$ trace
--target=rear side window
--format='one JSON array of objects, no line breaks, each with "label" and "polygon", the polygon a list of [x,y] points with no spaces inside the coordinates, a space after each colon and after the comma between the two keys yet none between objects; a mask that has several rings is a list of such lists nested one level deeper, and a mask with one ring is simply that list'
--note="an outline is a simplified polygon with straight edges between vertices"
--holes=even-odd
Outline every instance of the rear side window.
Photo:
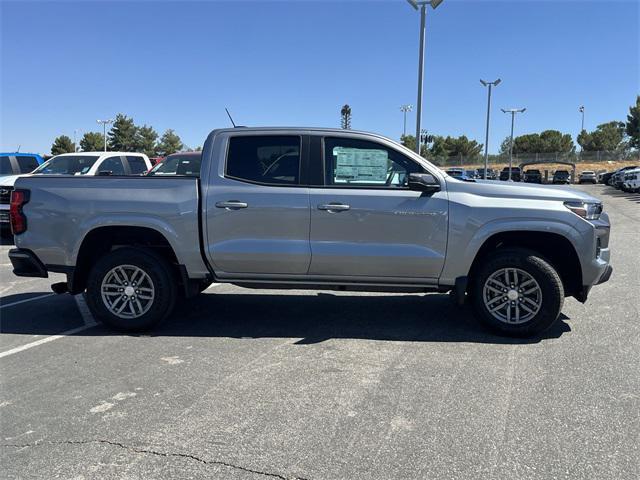
[{"label": "rear side window", "polygon": [[143,158],[139,156],[125,156],[130,166],[131,174],[136,175],[144,173],[147,169],[147,166]]},{"label": "rear side window", "polygon": [[1,156],[0,159],[0,175],[11,175],[14,173],[12,167],[9,156]]},{"label": "rear side window", "polygon": [[300,183],[300,148],[301,138],[297,136],[239,136],[230,138],[226,164],[226,176],[232,178],[254,183],[284,185],[295,185]]},{"label": "rear side window", "polygon": [[104,160],[98,168],[98,173],[103,172],[111,172],[110,174],[114,176],[125,175],[125,171],[122,160],[119,156],[108,157],[108,158]]},{"label": "rear side window", "polygon": [[16,159],[18,163],[19,167],[21,173],[29,173],[38,168],[39,164],[36,158],[31,156],[17,156]]}]

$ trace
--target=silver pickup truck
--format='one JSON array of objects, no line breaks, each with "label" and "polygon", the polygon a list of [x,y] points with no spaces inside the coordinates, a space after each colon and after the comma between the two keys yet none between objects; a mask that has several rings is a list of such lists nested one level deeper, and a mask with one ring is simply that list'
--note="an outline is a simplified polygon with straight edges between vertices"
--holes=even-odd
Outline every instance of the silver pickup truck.
[{"label": "silver pickup truck", "polygon": [[[609,262],[609,219],[598,200],[578,191],[548,186],[489,181],[463,181],[452,178],[410,150],[379,135],[353,131],[305,128],[239,128],[213,130],[204,144],[200,177],[55,177],[43,175],[19,178],[11,198],[11,220],[16,246],[9,254],[16,275],[46,277],[49,271],[66,273],[68,282],[52,285],[55,292],[85,293],[93,316],[116,329],[143,330],[170,316],[177,298],[195,296],[213,282],[225,282],[249,288],[271,288],[427,292],[450,292],[458,304],[468,300],[483,323],[499,333],[518,336],[536,335],[557,320],[567,295],[584,302],[592,286],[607,281],[612,271]],[[425,299],[425,316],[429,315],[428,299]]]}]

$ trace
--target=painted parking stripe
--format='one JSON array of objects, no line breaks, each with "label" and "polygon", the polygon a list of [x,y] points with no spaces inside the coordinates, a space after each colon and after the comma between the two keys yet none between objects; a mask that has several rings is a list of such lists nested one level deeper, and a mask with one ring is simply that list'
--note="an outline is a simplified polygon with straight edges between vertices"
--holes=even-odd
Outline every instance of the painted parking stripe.
[{"label": "painted parking stripe", "polygon": [[[0,352],[0,359],[23,351],[32,348],[72,335],[93,327],[98,325],[88,308],[85,302],[82,294],[75,296],[74,297],[83,321],[84,325],[66,331],[56,335],[49,336],[39,340],[14,348],[4,352]],[[50,296],[55,294],[48,294],[42,296],[14,303],[6,306],[12,305],[26,301]]]},{"label": "painted parking stripe", "polygon": [[0,358],[2,358],[42,345],[70,335],[72,335],[87,329],[93,327],[93,325],[83,325],[83,326],[68,330],[57,335],[49,336],[39,340],[0,353]]},{"label": "painted parking stripe", "polygon": [[0,305],[0,309],[2,309],[14,306],[20,304],[37,300],[55,295],[54,293],[50,293],[46,294],[18,301],[3,305]]}]

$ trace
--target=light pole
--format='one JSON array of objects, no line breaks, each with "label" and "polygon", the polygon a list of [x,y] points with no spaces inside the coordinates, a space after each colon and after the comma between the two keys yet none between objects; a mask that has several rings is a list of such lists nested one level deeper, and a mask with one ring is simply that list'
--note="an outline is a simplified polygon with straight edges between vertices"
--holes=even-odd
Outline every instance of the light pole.
[{"label": "light pole", "polygon": [[511,181],[512,179],[513,142],[514,125],[514,121],[516,113],[522,113],[526,111],[526,108],[519,109],[514,108],[510,109],[501,109],[503,113],[511,113],[511,130],[510,141],[509,164],[509,175],[508,180]]},{"label": "light pole", "polygon": [[406,137],[406,122],[407,112],[411,112],[413,107],[413,105],[408,104],[404,104],[400,106],[400,109],[403,113],[404,118],[403,129],[403,137]]},{"label": "light pole", "polygon": [[492,87],[500,84],[502,79],[498,79],[492,82],[488,82],[481,79],[479,80],[483,86],[488,87],[488,100],[487,105],[486,128],[485,143],[484,166],[484,170],[483,179],[486,180],[487,179],[488,159],[488,149],[489,135],[490,115],[491,97]]},{"label": "light pole", "polygon": [[77,136],[77,129],[74,129],[74,137],[73,141],[74,149],[74,153],[77,152],[77,142],[76,144]]},{"label": "light pole", "polygon": [[581,114],[581,132],[584,131],[584,115],[585,109],[584,105],[582,105],[579,107],[579,111]]},{"label": "light pole", "polygon": [[426,23],[426,6],[429,5],[434,9],[438,7],[444,0],[426,0],[422,1],[412,0],[407,0],[408,2],[415,10],[420,11],[420,41],[419,56],[418,79],[417,107],[416,120],[416,152],[420,155],[420,142],[421,122],[422,104],[423,82],[424,60],[425,35]]},{"label": "light pole", "polygon": [[97,119],[99,120],[96,120],[98,124],[102,124],[103,126],[104,147],[104,150],[106,153],[107,149],[107,143],[106,130],[106,126],[107,124],[111,124],[115,121],[112,119],[107,119],[103,120]]}]

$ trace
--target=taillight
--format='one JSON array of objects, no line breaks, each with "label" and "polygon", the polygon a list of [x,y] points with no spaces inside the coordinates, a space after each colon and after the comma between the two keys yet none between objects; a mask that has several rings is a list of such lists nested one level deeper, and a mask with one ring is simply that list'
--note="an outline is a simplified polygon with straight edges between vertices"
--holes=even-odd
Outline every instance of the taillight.
[{"label": "taillight", "polygon": [[28,190],[22,190],[18,189],[13,191],[11,194],[10,203],[10,221],[12,233],[15,235],[21,234],[27,230],[27,219],[23,212],[23,206],[29,201],[30,193]]}]

